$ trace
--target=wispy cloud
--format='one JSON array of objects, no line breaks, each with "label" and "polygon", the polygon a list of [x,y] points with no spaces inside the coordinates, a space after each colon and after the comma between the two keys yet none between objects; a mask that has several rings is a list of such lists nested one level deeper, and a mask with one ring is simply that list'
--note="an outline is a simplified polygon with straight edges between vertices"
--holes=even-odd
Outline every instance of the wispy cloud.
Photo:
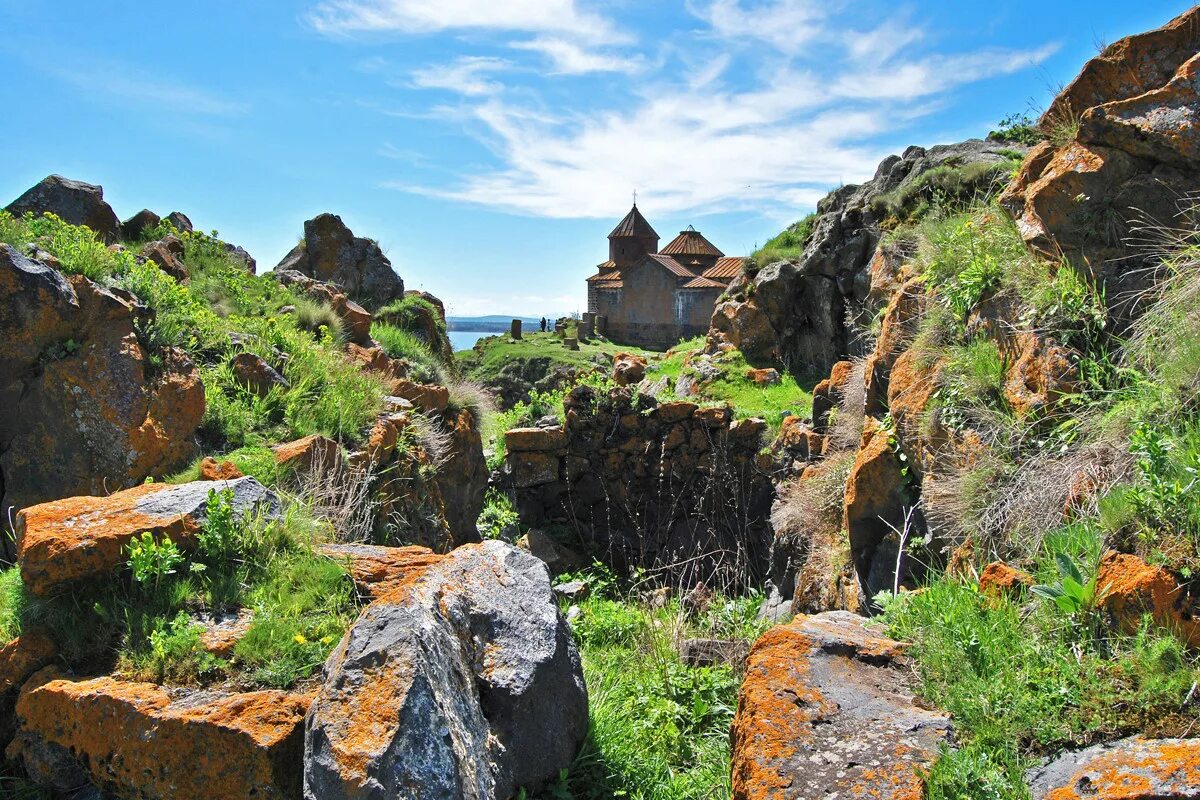
[{"label": "wispy cloud", "polygon": [[500,84],[485,77],[510,67],[510,63],[503,59],[491,57],[465,56],[449,64],[427,67],[414,71],[411,76],[412,85],[418,88],[433,89],[443,89],[469,96],[494,94],[502,88]]},{"label": "wispy cloud", "polygon": [[101,94],[122,101],[188,115],[219,116],[230,117],[246,114],[250,107],[247,103],[226,98],[208,90],[163,77],[153,77],[125,65],[107,62],[84,65],[46,67],[46,72],[91,94]]},{"label": "wispy cloud", "polygon": [[785,53],[796,53],[824,31],[824,23],[830,3],[819,0],[777,0],[745,8],[739,0],[713,0],[707,3],[691,3],[691,12],[709,24],[713,34],[725,38],[763,41]]},{"label": "wispy cloud", "polygon": [[395,33],[416,34],[460,30],[489,30],[515,32],[567,34],[589,42],[605,42],[621,38],[606,18],[579,8],[574,0],[324,0],[306,15],[307,22],[316,30],[327,35],[341,35]]},{"label": "wispy cloud", "polygon": [[[635,46],[616,47],[594,39],[583,41],[559,31],[539,30],[524,13],[537,4],[542,26],[554,6],[570,21],[586,18],[572,0],[523,0],[490,17],[475,2],[456,26],[530,27],[533,37],[509,42],[512,64],[492,58],[465,59],[420,82],[464,94],[452,121],[495,155],[495,169],[464,171],[457,182],[415,186],[412,180],[385,182],[391,188],[529,215],[560,218],[609,216],[621,208],[634,188],[648,210],[658,213],[752,210],[762,213],[814,203],[831,185],[867,177],[908,125],[950,103],[955,88],[1035,66],[1052,54],[1057,46],[939,52],[928,47],[925,29],[902,11],[863,30],[846,3],[816,0],[685,0],[687,10],[705,26],[698,30],[678,29],[652,62]],[[615,93],[584,96],[580,105],[555,105],[539,95],[536,78],[526,83],[527,93],[498,93],[485,76],[502,64],[529,75],[546,74],[520,58],[522,50],[548,57],[556,75],[617,74],[603,88]],[[412,7],[418,0],[377,0],[371,7]]]}]

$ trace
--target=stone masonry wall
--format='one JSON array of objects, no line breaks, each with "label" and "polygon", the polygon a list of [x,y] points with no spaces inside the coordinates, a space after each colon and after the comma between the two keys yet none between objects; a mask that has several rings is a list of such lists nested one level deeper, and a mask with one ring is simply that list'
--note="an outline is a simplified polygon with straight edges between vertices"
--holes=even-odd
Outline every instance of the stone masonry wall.
[{"label": "stone masonry wall", "polygon": [[575,538],[569,544],[623,572],[642,566],[661,582],[688,589],[702,580],[712,586],[731,587],[758,580],[766,570],[771,535],[767,519],[774,489],[758,458],[765,422],[755,419],[733,421],[728,407],[702,408],[687,402],[659,403],[626,387],[602,394],[589,387],[576,387],[565,400],[566,422],[558,427],[513,429],[506,433],[507,471],[523,523],[538,526],[558,526]]}]

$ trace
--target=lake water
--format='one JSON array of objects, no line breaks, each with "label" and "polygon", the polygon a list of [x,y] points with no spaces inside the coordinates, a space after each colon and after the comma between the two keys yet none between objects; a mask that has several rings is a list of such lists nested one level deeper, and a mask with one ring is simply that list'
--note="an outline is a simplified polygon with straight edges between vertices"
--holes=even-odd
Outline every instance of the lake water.
[{"label": "lake water", "polygon": [[447,332],[453,351],[457,352],[472,349],[479,339],[489,336],[499,335],[498,332],[487,332],[451,330]]}]

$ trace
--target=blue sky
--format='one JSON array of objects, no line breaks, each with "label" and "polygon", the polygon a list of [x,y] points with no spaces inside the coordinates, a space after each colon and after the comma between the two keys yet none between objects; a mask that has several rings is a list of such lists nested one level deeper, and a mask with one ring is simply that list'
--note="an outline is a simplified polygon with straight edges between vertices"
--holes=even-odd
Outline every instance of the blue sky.
[{"label": "blue sky", "polygon": [[340,214],[358,234],[378,238],[409,287],[429,290],[446,300],[453,314],[560,314],[585,307],[584,279],[606,255],[606,236],[638,190],[639,205],[665,240],[692,223],[728,254],[744,254],[812,207],[828,188],[869,178],[881,157],[905,148],[983,135],[1006,113],[1044,106],[1054,86],[1069,81],[1099,44],[1160,25],[1191,5],[1178,0],[888,2],[821,0],[296,0],[178,0],[173,3],[0,0],[0,108],[0,204],[52,172],[100,184],[122,219],[143,207],[184,211],[200,226],[248,248],[265,268],[273,266],[300,236],[303,220],[325,210]]}]

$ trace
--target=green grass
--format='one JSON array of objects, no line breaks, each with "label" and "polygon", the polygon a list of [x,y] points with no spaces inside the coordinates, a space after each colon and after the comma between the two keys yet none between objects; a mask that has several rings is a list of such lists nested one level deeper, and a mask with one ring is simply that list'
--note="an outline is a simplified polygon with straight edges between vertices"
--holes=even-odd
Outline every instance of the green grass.
[{"label": "green grass", "polygon": [[52,214],[37,216],[28,213],[19,219],[0,208],[0,243],[9,244],[22,251],[28,243],[34,243],[60,260],[60,269],[67,275],[83,275],[95,281],[103,281],[123,275],[137,264],[132,252],[111,252],[90,229],[68,224]]},{"label": "green grass", "polygon": [[1021,165],[1023,158],[1021,153],[1013,152],[1000,162],[973,162],[966,164],[947,162],[926,171],[913,180],[907,181],[896,188],[873,199],[871,205],[876,214],[885,219],[885,228],[919,220],[931,214],[950,213],[966,208],[985,204],[1000,191]]},{"label": "green grass", "polygon": [[6,643],[20,635],[22,627],[21,622],[22,616],[27,600],[24,592],[19,570],[15,565],[0,571],[0,644]]},{"label": "green grass", "polygon": [[507,363],[518,359],[549,358],[553,364],[586,369],[594,368],[605,361],[604,356],[611,356],[622,351],[645,355],[654,353],[636,347],[620,345],[598,337],[579,342],[579,350],[570,350],[563,346],[562,339],[551,332],[545,333],[523,333],[521,340],[513,340],[508,334],[487,337],[481,341],[481,351],[473,350],[461,351],[456,356],[465,374],[478,380],[497,374]]},{"label": "green grass", "polygon": [[749,257],[749,266],[755,271],[778,261],[797,261],[802,257],[804,249],[812,235],[817,214],[811,213],[770,239]]},{"label": "green grass", "polygon": [[[138,574],[129,567],[114,578],[84,586],[70,594],[48,599],[20,599],[15,568],[1,574],[0,619],[9,633],[23,625],[44,627],[57,644],[65,661],[82,670],[117,671],[128,679],[180,685],[206,685],[232,680],[244,686],[287,688],[315,673],[358,612],[352,585],[341,564],[318,555],[313,547],[330,534],[293,504],[279,521],[236,516],[218,493],[210,501],[208,518],[198,537],[198,546],[165,572]],[[252,626],[229,659],[215,657],[202,649],[198,620],[201,614],[234,612],[243,607],[255,611]]]},{"label": "green grass", "polygon": [[[420,321],[422,317],[428,317],[432,319],[442,340],[446,338],[446,325],[439,312],[432,302],[418,295],[407,295],[379,309],[374,316],[387,323],[409,331],[416,331],[420,329]],[[435,343],[425,343],[430,346]]]},{"label": "green grass", "polygon": [[588,738],[566,777],[544,796],[585,800],[620,797],[636,800],[715,800],[729,797],[729,732],[741,677],[729,666],[690,668],[680,662],[672,637],[687,635],[753,640],[763,629],[755,619],[760,598],[715,601],[709,612],[694,620],[685,619],[676,602],[656,611],[634,600],[620,600],[604,589],[613,585],[602,577],[586,576],[595,594],[580,604],[581,615],[574,625],[588,685],[591,723]]},{"label": "green grass", "polygon": [[941,579],[921,593],[904,596],[888,605],[885,616],[894,637],[913,642],[924,699],[953,714],[961,745],[936,763],[929,780],[929,798],[986,798],[1027,800],[1022,774],[1046,754],[1139,732],[1181,736],[1191,724],[1191,714],[1181,711],[1185,697],[1200,674],[1196,662],[1170,634],[1148,627],[1136,636],[1120,636],[1090,622],[1068,618],[1039,600],[1032,615],[1016,601],[983,597],[974,586]]},{"label": "green grass", "polygon": [[445,384],[447,379],[444,367],[440,360],[431,350],[428,344],[412,331],[393,325],[380,322],[372,324],[371,335],[391,358],[402,359],[408,362],[413,368],[413,377],[420,382]]}]

